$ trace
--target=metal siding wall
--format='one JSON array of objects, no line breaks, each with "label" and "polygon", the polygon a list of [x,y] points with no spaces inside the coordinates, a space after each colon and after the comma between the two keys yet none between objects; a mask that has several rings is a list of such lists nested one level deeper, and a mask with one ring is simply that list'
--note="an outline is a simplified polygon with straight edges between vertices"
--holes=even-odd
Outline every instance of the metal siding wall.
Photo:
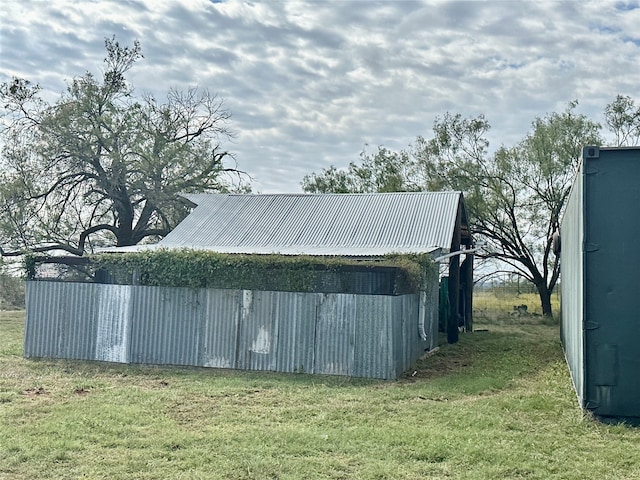
[{"label": "metal siding wall", "polygon": [[328,293],[354,293],[366,295],[373,294],[389,295],[394,294],[394,284],[396,272],[392,271],[380,272],[382,271],[373,272],[353,271],[351,272],[323,272],[318,278],[316,287],[318,291]]},{"label": "metal siding wall", "polygon": [[201,335],[206,311],[206,298],[204,289],[174,288],[168,288],[165,306],[170,315],[168,323],[171,329],[171,337],[166,344],[171,349],[171,354],[168,358],[168,363],[179,365],[197,365],[200,357],[199,346],[199,339]]},{"label": "metal siding wall", "polygon": [[576,176],[563,218],[561,228],[562,241],[561,252],[561,297],[562,301],[561,312],[562,319],[561,328],[561,334],[565,355],[574,385],[580,404],[584,407],[584,364],[585,360],[583,328],[584,314],[584,262],[583,253],[584,219],[583,167],[581,167],[579,174]]},{"label": "metal siding wall", "polygon": [[61,297],[58,292],[57,283],[27,281],[26,286],[26,311],[24,353],[25,357],[58,357],[59,336],[58,331],[62,313],[59,303]]},{"label": "metal siding wall", "polygon": [[129,363],[129,346],[132,308],[132,287],[127,285],[112,285],[108,284],[100,286],[97,293],[97,318],[95,360],[123,363]]},{"label": "metal siding wall", "polygon": [[217,290],[209,289],[205,291],[206,299],[206,313],[200,342],[200,357],[198,365],[207,367],[228,368],[237,368],[238,333],[242,302],[242,290]]},{"label": "metal siding wall", "polygon": [[135,363],[139,363],[160,364],[165,363],[163,354],[161,351],[162,345],[158,345],[163,337],[162,323],[159,319],[161,315],[158,297],[161,295],[161,289],[153,287],[135,287],[132,292],[133,298],[132,315],[133,319],[131,327],[130,354],[130,362]]},{"label": "metal siding wall", "polygon": [[[402,344],[403,354],[400,358],[401,360],[398,364],[397,375],[415,365],[415,363],[425,352],[434,349],[438,344],[438,302],[433,300],[429,301],[430,296],[421,294],[408,295],[402,296],[402,302],[401,306],[402,312],[400,316],[403,322],[402,327]],[[419,315],[423,315],[425,323],[424,329],[427,336],[427,341],[422,340],[419,324]],[[437,293],[438,290],[437,283],[434,288]]]},{"label": "metal siding wall", "polygon": [[[419,322],[419,315],[424,313],[420,311],[420,302],[419,295],[415,294],[413,295],[406,295],[399,298],[401,301],[398,306],[399,310],[398,317],[398,324],[399,330],[398,335],[399,341],[398,345],[399,351],[396,369],[397,376],[411,366],[422,354],[424,349],[423,345],[424,343],[420,337]],[[425,330],[428,334],[427,327],[425,323]]]},{"label": "metal siding wall", "polygon": [[[396,377],[406,369],[411,358],[415,359],[413,356],[414,352],[410,349],[409,334],[409,326],[414,324],[415,328],[414,333],[418,335],[418,313],[417,308],[412,311],[412,304],[411,300],[418,295],[413,295],[405,295],[395,298],[394,305],[393,342],[394,364],[394,372]],[[416,308],[418,303],[415,303]]]},{"label": "metal siding wall", "polygon": [[200,328],[206,308],[203,290],[183,288],[148,287],[139,286],[134,288],[134,298],[131,351],[131,362],[138,363],[184,365],[198,365],[198,349]]},{"label": "metal siding wall", "polygon": [[67,339],[67,350],[63,354],[64,358],[81,359],[90,360],[95,358],[97,322],[97,299],[101,291],[91,284],[64,283],[63,293],[64,317],[65,330],[63,334]]},{"label": "metal siding wall", "polygon": [[251,291],[243,290],[242,310],[240,327],[238,356],[237,363],[239,369],[260,370],[275,370],[276,364],[276,350],[278,338],[278,324],[275,313],[276,305],[274,304],[275,292],[257,291]]},{"label": "metal siding wall", "polygon": [[[439,293],[438,272],[434,270],[428,277],[426,287],[418,294],[402,296],[401,311],[398,315],[402,320],[402,354],[399,358],[397,374],[401,373],[413,365],[424,353],[437,347],[439,343]],[[426,341],[422,339],[422,333],[427,335]]]},{"label": "metal siding wall", "polygon": [[351,285],[346,287],[351,289],[346,291],[355,293],[372,294],[380,293],[389,294],[394,293],[393,288],[395,273],[385,272],[378,272],[374,273],[366,272],[354,272],[346,278],[349,278]]},{"label": "metal siding wall", "polygon": [[96,327],[94,301],[97,290],[93,290],[89,284],[54,282],[27,282],[27,314],[25,332],[24,355],[28,357],[47,357],[77,359],[93,359],[95,351],[95,333]]},{"label": "metal siding wall", "polygon": [[284,292],[256,292],[236,290],[217,290],[48,282],[27,282],[27,322],[25,330],[25,356],[36,356],[153,364],[167,364],[344,375],[374,378],[394,378],[417,360],[424,348],[418,329],[419,295],[394,296]]},{"label": "metal siding wall", "polygon": [[274,299],[277,306],[276,312],[279,334],[277,339],[276,354],[276,370],[283,372],[312,372],[314,361],[314,349],[316,326],[316,312],[320,294],[312,294],[293,292],[275,292]]},{"label": "metal siding wall", "polygon": [[394,331],[395,310],[394,305],[398,297],[389,297],[366,295],[360,295],[355,298],[355,316],[354,361],[352,375],[358,377],[381,378],[387,379],[395,378],[395,364],[393,344],[395,335],[398,333]]},{"label": "metal siding wall", "polygon": [[428,328],[427,333],[428,337],[426,346],[421,343],[420,346],[420,355],[424,354],[424,349],[432,350],[439,346],[439,274],[435,269],[427,280],[427,285],[424,291],[425,292],[424,303],[420,306],[427,311],[426,318],[428,321]]},{"label": "metal siding wall", "polygon": [[355,320],[356,314],[356,295],[334,294],[321,294],[316,323],[315,363],[313,373],[352,376],[354,371]]}]

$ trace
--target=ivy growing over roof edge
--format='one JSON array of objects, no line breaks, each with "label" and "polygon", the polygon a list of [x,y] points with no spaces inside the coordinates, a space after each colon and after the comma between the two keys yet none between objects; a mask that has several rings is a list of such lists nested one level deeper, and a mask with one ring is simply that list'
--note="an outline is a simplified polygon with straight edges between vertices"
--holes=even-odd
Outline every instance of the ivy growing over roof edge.
[{"label": "ivy growing over roof edge", "polygon": [[[92,281],[106,283],[174,287],[239,289],[278,291],[402,294],[419,291],[437,271],[437,266],[429,254],[396,254],[365,260],[335,257],[243,254],[226,254],[208,251],[184,249],[162,249],[127,253],[102,253],[84,257],[85,269],[92,272]],[[48,257],[27,256],[24,263],[27,277],[33,279],[37,278],[37,264],[42,263],[64,263]],[[357,291],[364,286],[372,291]]]}]

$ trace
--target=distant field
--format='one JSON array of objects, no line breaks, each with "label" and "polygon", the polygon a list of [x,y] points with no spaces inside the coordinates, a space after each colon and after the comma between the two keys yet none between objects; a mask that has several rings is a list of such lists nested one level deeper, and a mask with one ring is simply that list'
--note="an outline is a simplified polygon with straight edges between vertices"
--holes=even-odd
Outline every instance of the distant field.
[{"label": "distant field", "polygon": [[[542,315],[542,310],[540,300],[538,295],[533,293],[526,293],[516,294],[504,292],[497,288],[496,290],[474,291],[474,311],[477,317],[481,318],[486,317],[493,318],[504,315],[514,315],[514,306],[526,305],[528,313],[536,315]],[[554,293],[551,298],[553,311],[555,318],[559,316],[560,301],[558,293]]]},{"label": "distant field", "polygon": [[640,429],[599,424],[579,409],[559,344],[557,326],[545,324],[540,317],[516,318],[508,315],[489,321],[476,318],[477,333],[462,333],[458,344],[442,344],[439,353],[423,360],[398,381],[388,382],[336,377],[187,368],[166,368],[22,358],[23,312],[0,312],[0,479],[313,479],[640,479]]}]

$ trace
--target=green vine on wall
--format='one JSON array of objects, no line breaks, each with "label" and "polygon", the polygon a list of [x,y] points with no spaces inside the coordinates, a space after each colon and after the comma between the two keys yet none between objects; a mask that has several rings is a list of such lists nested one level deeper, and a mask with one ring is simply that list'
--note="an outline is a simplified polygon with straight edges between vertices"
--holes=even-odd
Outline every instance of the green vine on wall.
[{"label": "green vine on wall", "polygon": [[[104,253],[91,255],[85,260],[94,274],[94,281],[108,283],[174,287],[244,289],[309,292],[331,290],[335,285],[327,287],[327,283],[351,285],[349,280],[359,273],[365,272],[390,275],[394,283],[392,289],[394,294],[419,291],[438,269],[429,255],[404,255],[396,254],[368,260],[360,260],[341,257],[330,257],[244,254],[225,254],[208,251],[183,249],[179,250],[161,249],[127,253]],[[44,259],[34,256],[26,256],[24,265],[29,279],[37,278],[37,264]]]},{"label": "green vine on wall", "polygon": [[333,257],[222,254],[214,252],[193,250],[157,250],[153,251],[118,254],[103,254],[91,256],[91,261],[95,266],[111,273],[117,283],[128,283],[127,278],[138,284],[156,286],[178,286],[196,288],[238,288],[262,290],[315,291],[319,289],[319,282],[327,278],[327,274],[343,274],[349,271],[396,269],[401,283],[406,284],[406,288],[416,292],[424,283],[427,270],[436,267],[429,255],[393,255],[366,261]]},{"label": "green vine on wall", "polygon": [[40,259],[38,255],[32,253],[28,253],[23,256],[22,262],[22,266],[24,270],[27,279],[32,280],[36,278],[37,266]]}]

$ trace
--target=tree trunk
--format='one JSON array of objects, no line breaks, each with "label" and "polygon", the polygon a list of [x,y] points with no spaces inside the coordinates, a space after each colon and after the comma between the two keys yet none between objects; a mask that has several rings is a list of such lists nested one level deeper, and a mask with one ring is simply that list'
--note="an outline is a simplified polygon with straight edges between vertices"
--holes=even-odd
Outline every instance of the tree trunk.
[{"label": "tree trunk", "polygon": [[548,288],[546,284],[540,284],[536,285],[539,295],[541,303],[542,311],[544,316],[552,317],[553,315],[551,301],[551,295],[552,291]]}]

